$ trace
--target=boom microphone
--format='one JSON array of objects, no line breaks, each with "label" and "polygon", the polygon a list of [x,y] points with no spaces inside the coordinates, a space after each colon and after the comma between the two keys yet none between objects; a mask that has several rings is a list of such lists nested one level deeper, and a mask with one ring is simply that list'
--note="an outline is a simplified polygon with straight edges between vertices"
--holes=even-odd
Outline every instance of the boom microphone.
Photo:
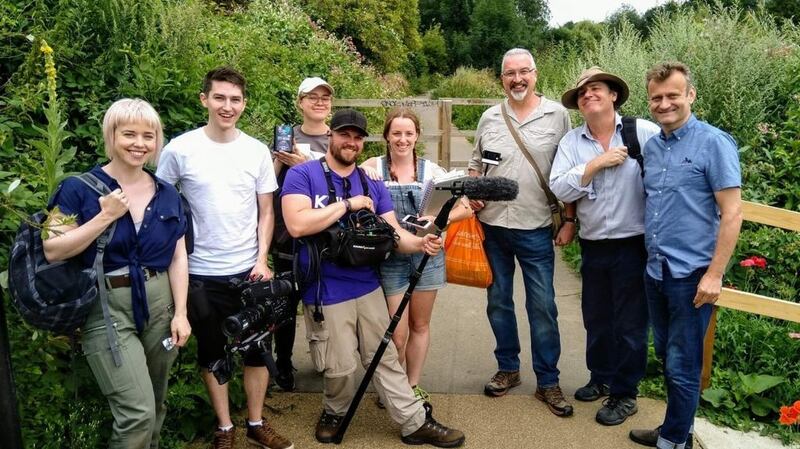
[{"label": "boom microphone", "polygon": [[516,199],[519,191],[519,187],[516,181],[503,177],[470,177],[467,179],[454,181],[451,186],[438,186],[434,188],[437,190],[447,190],[458,196],[465,196],[471,200],[498,201],[510,201]]}]

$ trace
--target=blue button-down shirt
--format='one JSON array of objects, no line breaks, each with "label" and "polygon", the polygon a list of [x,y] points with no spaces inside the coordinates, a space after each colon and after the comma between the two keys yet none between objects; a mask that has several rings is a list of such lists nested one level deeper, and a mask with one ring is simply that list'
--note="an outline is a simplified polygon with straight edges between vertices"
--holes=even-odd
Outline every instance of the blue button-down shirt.
[{"label": "blue button-down shirt", "polygon": [[647,273],[655,279],[662,280],[662,264],[666,262],[672,276],[676,278],[685,278],[695,270],[709,265],[715,250],[720,220],[720,213],[714,193],[729,188],[741,187],[741,174],[736,143],[731,136],[723,131],[697,119],[692,115],[687,123],[669,135],[661,133],[646,144],[645,171],[644,183],[646,195],[645,224],[645,240],[648,252]]},{"label": "blue button-down shirt", "polygon": [[[105,273],[127,266],[130,272],[132,301],[137,328],[140,332],[149,317],[145,289],[143,267],[162,272],[168,268],[173,256],[176,243],[186,232],[186,223],[177,189],[148,172],[156,184],[155,194],[146,207],[140,229],[137,234],[131,215],[127,213],[118,219],[114,234],[106,249],[103,264]],[[91,219],[101,211],[97,194],[77,178],[68,178],[59,186],[50,202],[50,208],[57,205],[64,215],[75,215],[77,224],[82,225]],[[120,187],[117,181],[96,165],[90,172],[107,185],[112,191]],[[92,243],[80,256],[87,267],[93,266],[97,248]]]},{"label": "blue button-down shirt", "polygon": [[[644,193],[640,168],[637,161],[629,157],[620,165],[599,170],[586,186],[581,185],[587,163],[603,153],[603,147],[592,135],[587,125],[583,125],[568,132],[561,140],[553,164],[550,176],[550,188],[559,199],[565,202],[576,202],[577,214],[581,224],[579,234],[581,238],[588,240],[616,239],[640,235],[644,232]],[[650,138],[659,133],[660,128],[650,121],[637,119],[636,124],[637,136],[641,150]],[[622,117],[616,113],[616,130],[610,142],[611,147],[622,146]]]}]

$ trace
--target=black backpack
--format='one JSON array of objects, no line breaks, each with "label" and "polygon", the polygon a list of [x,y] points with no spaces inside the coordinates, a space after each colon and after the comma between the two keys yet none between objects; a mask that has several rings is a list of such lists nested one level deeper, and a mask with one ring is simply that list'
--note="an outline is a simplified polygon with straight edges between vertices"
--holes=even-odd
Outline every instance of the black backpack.
[{"label": "black backpack", "polygon": [[[20,225],[12,248],[9,262],[8,277],[9,288],[12,301],[24,320],[32,326],[59,334],[70,334],[84,324],[90,310],[98,296],[99,288],[105,297],[105,283],[101,281],[98,287],[98,278],[103,279],[103,268],[102,261],[106,245],[111,239],[115,230],[116,222],[109,226],[96,240],[97,254],[94,266],[86,268],[77,257],[49,264],[44,255],[41,232],[48,215],[45,210],[32,215]],[[111,189],[89,172],[76,176],[100,196],[109,194]]]},{"label": "black backpack", "polygon": [[628,148],[628,156],[636,160],[640,167],[641,176],[644,177],[644,172],[643,157],[638,139],[636,121],[636,117],[624,116],[622,118],[622,129],[621,131],[623,143]]}]

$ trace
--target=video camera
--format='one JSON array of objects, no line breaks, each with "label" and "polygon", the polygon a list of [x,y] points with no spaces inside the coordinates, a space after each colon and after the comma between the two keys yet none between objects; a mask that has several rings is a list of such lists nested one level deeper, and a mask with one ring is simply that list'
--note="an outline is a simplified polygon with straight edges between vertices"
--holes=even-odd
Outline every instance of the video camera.
[{"label": "video camera", "polygon": [[222,331],[229,338],[229,342],[225,347],[225,357],[214,362],[210,369],[220,385],[227,383],[234,369],[233,356],[238,353],[243,354],[260,348],[268,367],[275,363],[271,359],[271,342],[268,337],[291,319],[296,310],[292,310],[292,302],[289,296],[296,291],[294,279],[292,272],[277,273],[270,281],[231,280],[231,288],[239,290],[243,308],[237,313],[226,318],[222,324]]}]

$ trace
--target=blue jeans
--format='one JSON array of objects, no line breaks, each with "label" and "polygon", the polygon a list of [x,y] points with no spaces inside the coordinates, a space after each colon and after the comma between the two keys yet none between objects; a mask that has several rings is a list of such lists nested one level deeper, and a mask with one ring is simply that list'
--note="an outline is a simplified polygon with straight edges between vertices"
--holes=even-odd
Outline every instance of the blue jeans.
[{"label": "blue jeans", "polygon": [[521,267],[526,295],[526,308],[531,336],[532,363],[539,387],[550,387],[558,384],[559,371],[557,365],[561,351],[553,284],[554,266],[554,252],[550,227],[528,230],[518,230],[482,224],[485,235],[484,244],[494,281],[488,288],[487,316],[496,339],[495,355],[500,371],[517,371],[520,367],[520,345],[513,301],[513,285],[515,269],[515,256]]},{"label": "blue jeans", "polygon": [[584,325],[587,332],[586,362],[591,374],[591,381],[609,385],[612,397],[637,397],[638,385],[645,373],[647,358],[648,310],[643,287],[646,258],[643,235],[628,238],[599,240],[595,241],[581,239],[582,313]]},{"label": "blue jeans", "polygon": [[665,262],[663,266],[662,280],[656,280],[649,275],[645,276],[645,288],[654,335],[654,343],[657,356],[664,361],[664,370],[667,387],[667,407],[664,422],[660,430],[658,448],[682,447],[692,426],[700,395],[700,380],[702,368],[704,336],[710,320],[712,306],[708,303],[697,309],[693,303],[699,281],[705,273],[706,267],[694,271],[687,278],[673,278]]}]

